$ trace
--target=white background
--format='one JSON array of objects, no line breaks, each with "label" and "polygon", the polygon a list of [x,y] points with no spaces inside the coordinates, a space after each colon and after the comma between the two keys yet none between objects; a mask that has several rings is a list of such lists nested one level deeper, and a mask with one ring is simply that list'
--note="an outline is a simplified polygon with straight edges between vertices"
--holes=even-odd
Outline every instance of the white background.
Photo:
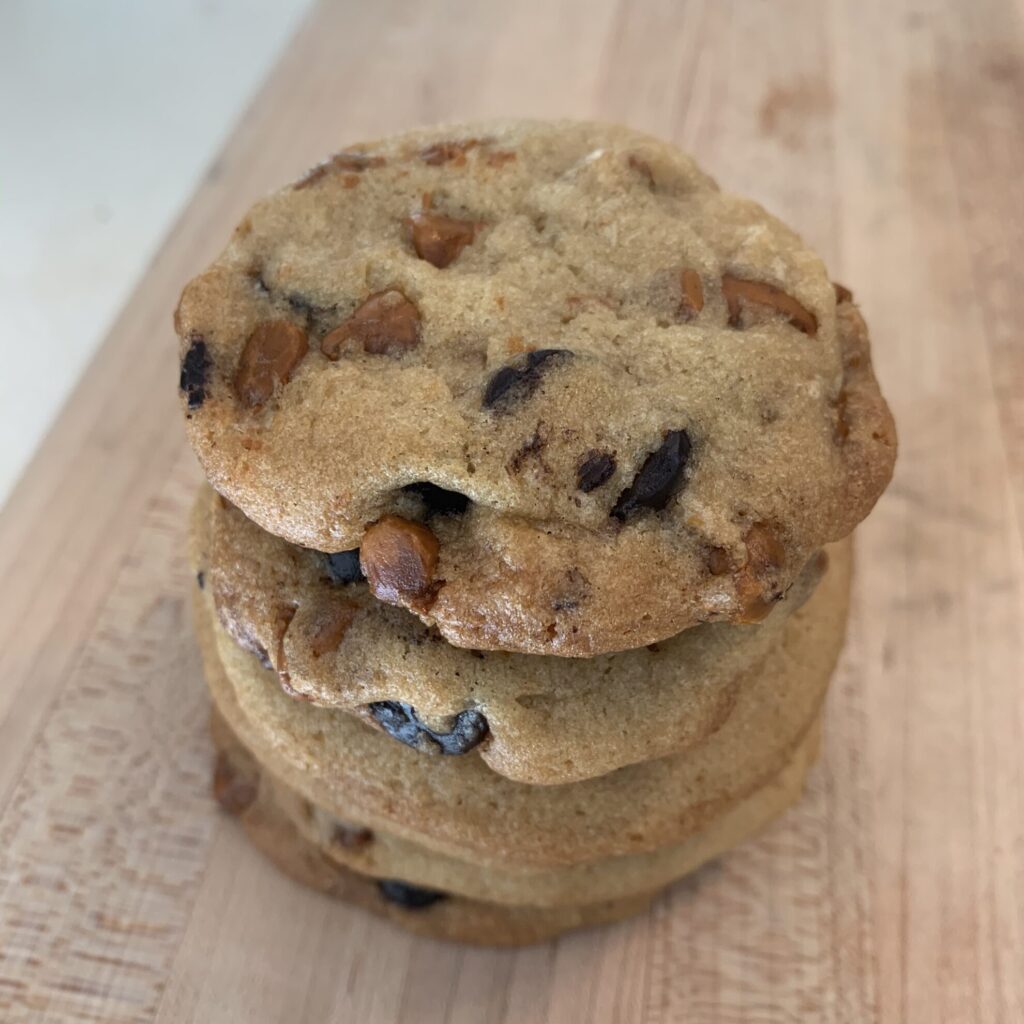
[{"label": "white background", "polygon": [[0,501],[1,505],[155,249],[251,96],[296,28],[311,0],[0,0]]}]

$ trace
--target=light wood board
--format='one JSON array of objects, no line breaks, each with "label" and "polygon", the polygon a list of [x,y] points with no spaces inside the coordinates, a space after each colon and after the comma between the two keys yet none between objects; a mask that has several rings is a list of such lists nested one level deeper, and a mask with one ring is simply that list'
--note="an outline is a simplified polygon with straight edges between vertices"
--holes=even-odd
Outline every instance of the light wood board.
[{"label": "light wood board", "polygon": [[[580,0],[492,3],[487,0],[355,0],[314,9],[155,258],[0,520],[0,1021],[207,1022],[646,1022],[1019,1022],[1024,1020],[1024,409],[1024,7],[1019,0],[779,0]],[[854,290],[872,326],[878,370],[898,420],[902,452],[894,484],[860,534],[853,631],[828,704],[826,750],[803,803],[764,835],[672,890],[645,918],[520,952],[476,951],[425,941],[301,890],[274,872],[210,806],[206,704],[187,615],[182,526],[197,472],[179,424],[171,314],[182,283],[213,256],[250,201],[343,143],[435,120],[513,114],[618,119],[678,140],[730,188],[750,193],[798,227]]]}]

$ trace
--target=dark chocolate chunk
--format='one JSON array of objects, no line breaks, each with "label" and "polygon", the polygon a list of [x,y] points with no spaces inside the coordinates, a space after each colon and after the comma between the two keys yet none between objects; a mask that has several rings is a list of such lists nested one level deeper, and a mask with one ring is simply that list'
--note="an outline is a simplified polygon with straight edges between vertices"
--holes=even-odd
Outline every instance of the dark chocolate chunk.
[{"label": "dark chocolate chunk", "polygon": [[548,364],[556,365],[572,357],[573,353],[564,349],[541,349],[527,353],[524,360],[502,367],[490,379],[485,390],[482,403],[484,408],[501,408],[515,400],[522,400],[530,396],[541,383],[542,376]]},{"label": "dark chocolate chunk", "polygon": [[421,722],[414,708],[407,703],[391,701],[369,703],[368,709],[372,717],[390,736],[411,747],[428,751],[434,750],[447,755],[462,755],[477,746],[488,734],[488,724],[484,715],[475,710],[467,709],[455,716],[450,731],[442,733],[431,730]]},{"label": "dark chocolate chunk", "polygon": [[377,882],[379,891],[385,900],[408,909],[418,910],[423,909],[448,898],[447,894],[438,891],[414,886],[401,880],[387,879],[382,879]]},{"label": "dark chocolate chunk", "polygon": [[645,509],[659,510],[665,507],[682,482],[691,450],[691,443],[687,432],[682,429],[666,432],[661,445],[649,454],[634,478],[632,484],[621,493],[611,512],[612,516],[622,522]]},{"label": "dark chocolate chunk", "polygon": [[614,472],[616,467],[616,461],[612,454],[596,450],[591,450],[586,453],[577,470],[577,488],[585,493],[589,493],[604,484]]},{"label": "dark chocolate chunk", "polygon": [[345,551],[323,555],[327,573],[333,583],[340,584],[347,584],[365,581],[360,562],[360,553],[358,548]]},{"label": "dark chocolate chunk", "polygon": [[180,390],[186,395],[188,408],[192,410],[200,407],[207,396],[206,390],[209,372],[213,365],[205,340],[200,336],[196,335],[191,338],[189,347],[182,362],[179,383]]},{"label": "dark chocolate chunk", "polygon": [[450,515],[455,516],[464,514],[468,508],[470,499],[465,495],[459,492],[443,488],[428,481],[407,484],[402,490],[416,495],[423,501],[427,517],[434,515]]},{"label": "dark chocolate chunk", "polygon": [[205,573],[201,570],[196,573],[196,581],[199,588],[201,590],[205,588]]}]

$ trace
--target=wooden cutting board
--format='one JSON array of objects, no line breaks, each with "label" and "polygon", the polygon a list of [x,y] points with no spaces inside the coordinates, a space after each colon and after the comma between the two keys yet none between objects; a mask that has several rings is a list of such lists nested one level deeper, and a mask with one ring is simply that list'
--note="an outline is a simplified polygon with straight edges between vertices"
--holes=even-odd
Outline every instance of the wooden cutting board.
[{"label": "wooden cutting board", "polygon": [[[354,0],[315,8],[173,229],[0,519],[0,1022],[466,1022],[1019,1022],[1024,1020],[1024,333],[1024,7],[1009,0],[865,0],[857,2],[454,0]],[[895,482],[859,535],[855,610],[850,640],[828,704],[826,750],[803,802],[763,836],[674,888],[645,918],[520,952],[479,951],[425,941],[297,888],[266,865],[208,800],[207,706],[186,611],[188,575],[181,555],[186,507],[199,476],[179,425],[171,312],[183,282],[214,255],[249,202],[343,143],[441,119],[522,114],[617,119],[677,140],[731,188],[754,195],[803,232],[856,294],[872,326],[879,373],[898,419],[902,448]]]}]

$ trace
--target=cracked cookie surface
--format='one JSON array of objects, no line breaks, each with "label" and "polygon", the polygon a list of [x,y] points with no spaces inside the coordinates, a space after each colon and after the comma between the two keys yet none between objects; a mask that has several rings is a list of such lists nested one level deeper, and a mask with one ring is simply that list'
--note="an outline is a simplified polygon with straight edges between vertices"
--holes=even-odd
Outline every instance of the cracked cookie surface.
[{"label": "cracked cookie surface", "polygon": [[816,549],[847,534],[867,513],[890,477],[896,447],[892,422],[871,371],[866,328],[847,291],[833,287],[821,261],[788,229],[755,203],[722,192],[688,157],[656,139],[619,127],[576,123],[497,122],[433,129],[350,148],[250,210],[219,260],[187,286],[176,314],[182,357],[181,388],[189,435],[212,484],[264,528],[292,542],[332,554],[362,547],[363,571],[381,599],[406,606],[457,646],[576,656],[640,647],[707,620],[754,621],[765,616]]}]

